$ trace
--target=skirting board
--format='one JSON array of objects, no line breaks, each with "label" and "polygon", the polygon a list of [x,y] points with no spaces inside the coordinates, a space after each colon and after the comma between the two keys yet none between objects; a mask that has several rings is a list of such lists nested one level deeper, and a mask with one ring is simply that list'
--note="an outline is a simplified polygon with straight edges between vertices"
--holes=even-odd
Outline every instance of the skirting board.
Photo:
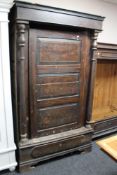
[{"label": "skirting board", "polygon": [[17,166],[16,160],[14,159],[15,157],[15,149],[13,148],[7,148],[9,149],[4,149],[3,152],[0,153],[0,171],[5,169],[9,169],[10,171],[14,171],[16,166]]},{"label": "skirting board", "polygon": [[108,119],[95,122],[93,127],[94,129],[94,133],[93,138],[95,139],[97,137],[104,136],[104,135],[113,133],[117,131],[117,117],[113,117]]}]

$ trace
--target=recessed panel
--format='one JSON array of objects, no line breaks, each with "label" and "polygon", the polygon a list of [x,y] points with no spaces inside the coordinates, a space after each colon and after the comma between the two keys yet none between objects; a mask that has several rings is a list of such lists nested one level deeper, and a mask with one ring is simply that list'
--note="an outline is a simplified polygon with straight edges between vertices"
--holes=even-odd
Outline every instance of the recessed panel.
[{"label": "recessed panel", "polygon": [[38,51],[37,58],[37,64],[43,64],[47,63],[50,64],[63,63],[61,64],[68,63],[66,64],[72,63],[76,63],[80,62],[80,41],[64,39],[45,38],[44,38],[40,38],[37,40],[39,49]]},{"label": "recessed panel", "polygon": [[37,80],[37,84],[41,84],[39,83],[43,84],[50,83],[65,82],[72,82],[79,81],[79,78],[80,74],[78,73],[74,74],[47,74],[37,75],[36,80]]},{"label": "recessed panel", "polygon": [[37,109],[42,108],[53,106],[61,105],[75,103],[79,103],[80,99],[79,95],[71,95],[73,96],[56,97],[52,98],[38,99],[37,102]]},{"label": "recessed panel", "polygon": [[[83,125],[84,119],[84,115],[83,108],[85,109],[85,104],[82,99],[85,99],[86,84],[85,79],[85,74],[87,71],[87,62],[85,63],[85,59],[89,55],[85,54],[87,47],[83,47],[84,39],[80,33],[79,34],[59,31],[50,31],[34,30],[35,36],[34,43],[30,43],[34,46],[31,53],[32,57],[32,77],[34,83],[32,89],[33,95],[35,102],[31,101],[32,109],[32,120],[36,123],[37,127],[37,133],[39,137],[50,135],[54,133],[63,132],[74,129],[78,128]],[[85,69],[84,71],[83,62],[85,65]],[[81,107],[84,103],[82,110],[81,111]]]},{"label": "recessed panel", "polygon": [[41,109],[38,111],[37,112],[38,119],[39,129],[44,129],[54,127],[60,126],[65,124],[72,123],[79,120],[79,115],[78,117],[79,111],[79,105],[77,104],[73,104],[69,105],[64,105],[53,107],[52,107]]},{"label": "recessed panel", "polygon": [[71,73],[79,73],[80,72],[80,68],[81,68],[80,64],[67,64],[69,65],[65,64],[67,65],[60,64],[62,65],[38,65],[36,66],[37,74],[37,75],[40,74],[53,74],[53,73],[57,74],[68,73],[66,74]]},{"label": "recessed panel", "polygon": [[57,83],[52,83],[42,84],[36,85],[36,87],[37,99],[42,98],[48,98],[63,96],[74,95],[79,94],[79,82],[68,82],[64,83],[61,82]]}]

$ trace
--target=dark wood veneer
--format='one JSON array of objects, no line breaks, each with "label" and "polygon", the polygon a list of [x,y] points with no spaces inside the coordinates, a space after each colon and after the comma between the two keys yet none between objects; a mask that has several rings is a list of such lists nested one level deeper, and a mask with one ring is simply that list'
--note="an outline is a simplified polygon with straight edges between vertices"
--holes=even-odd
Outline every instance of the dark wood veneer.
[{"label": "dark wood veneer", "polygon": [[12,88],[13,100],[14,122],[18,152],[17,157],[19,169],[20,171],[31,167],[41,161],[75,151],[84,151],[90,149],[93,130],[90,123],[92,102],[94,78],[93,73],[95,69],[96,53],[96,44],[97,34],[101,31],[102,25],[103,17],[87,14],[62,9],[26,3],[16,2],[11,10],[9,18],[10,19],[11,55]]}]

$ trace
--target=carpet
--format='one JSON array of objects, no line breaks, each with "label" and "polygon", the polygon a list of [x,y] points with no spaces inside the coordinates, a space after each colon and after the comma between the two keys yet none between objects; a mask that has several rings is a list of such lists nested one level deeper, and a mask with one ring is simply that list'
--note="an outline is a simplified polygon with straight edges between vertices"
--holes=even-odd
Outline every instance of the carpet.
[{"label": "carpet", "polygon": [[44,163],[36,167],[36,168],[29,172],[25,173],[21,173],[11,172],[13,173],[7,172],[1,172],[0,174],[5,175],[117,175],[117,163],[106,154],[102,151],[100,149],[96,144],[94,141],[93,146],[93,148],[91,152],[84,154],[75,154],[52,160]]}]

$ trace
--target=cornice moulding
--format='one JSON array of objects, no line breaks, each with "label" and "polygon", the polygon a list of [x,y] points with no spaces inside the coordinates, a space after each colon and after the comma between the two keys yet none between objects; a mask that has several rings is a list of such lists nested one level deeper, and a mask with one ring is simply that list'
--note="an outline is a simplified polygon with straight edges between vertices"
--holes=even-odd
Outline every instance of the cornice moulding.
[{"label": "cornice moulding", "polygon": [[4,1],[0,2],[0,12],[9,12],[9,11],[13,4],[13,1],[9,0],[10,1]]},{"label": "cornice moulding", "polygon": [[103,0],[104,2],[113,4],[117,5],[117,0]]}]

